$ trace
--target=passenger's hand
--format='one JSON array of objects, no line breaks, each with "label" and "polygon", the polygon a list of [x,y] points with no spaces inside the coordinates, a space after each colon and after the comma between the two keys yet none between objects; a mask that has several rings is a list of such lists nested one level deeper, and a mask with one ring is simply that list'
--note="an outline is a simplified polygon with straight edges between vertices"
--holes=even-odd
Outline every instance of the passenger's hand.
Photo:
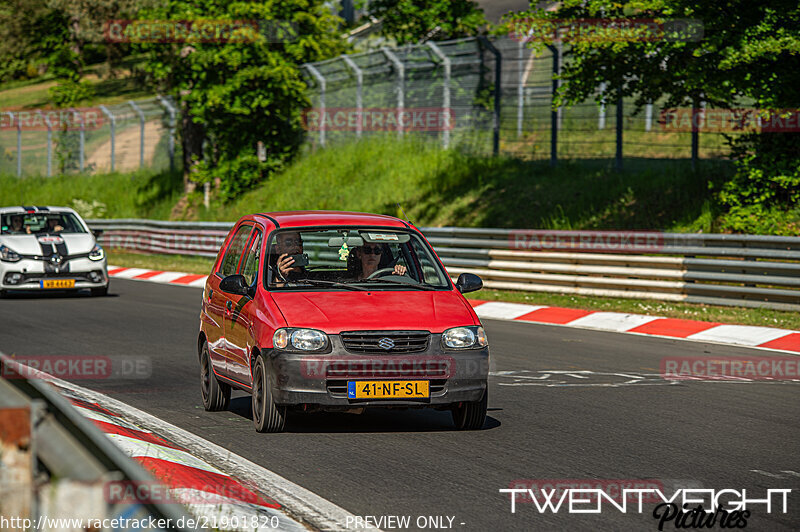
[{"label": "passenger's hand", "polygon": [[277,263],[279,271],[284,278],[284,279],[288,279],[288,274],[292,271],[295,260],[290,255],[286,254],[280,255]]},{"label": "passenger's hand", "polygon": [[398,275],[402,275],[401,276],[406,274],[407,270],[406,266],[398,264],[394,267],[393,275]]}]

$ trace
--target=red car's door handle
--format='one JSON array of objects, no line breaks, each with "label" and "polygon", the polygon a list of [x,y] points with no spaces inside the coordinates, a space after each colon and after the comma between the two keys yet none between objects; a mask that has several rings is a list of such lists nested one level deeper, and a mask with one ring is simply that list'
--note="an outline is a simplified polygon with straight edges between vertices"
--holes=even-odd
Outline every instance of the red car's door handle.
[{"label": "red car's door handle", "polygon": [[226,307],[228,311],[231,311],[232,309],[232,303],[229,299],[226,303]]}]

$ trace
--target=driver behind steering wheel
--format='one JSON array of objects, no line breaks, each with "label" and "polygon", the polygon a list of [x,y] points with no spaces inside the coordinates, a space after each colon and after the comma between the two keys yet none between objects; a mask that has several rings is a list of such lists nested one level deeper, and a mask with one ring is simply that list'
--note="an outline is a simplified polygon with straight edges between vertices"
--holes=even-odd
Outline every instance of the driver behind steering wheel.
[{"label": "driver behind steering wheel", "polygon": [[[385,244],[366,243],[362,246],[353,248],[348,261],[348,270],[353,276],[356,281],[364,280],[377,271],[383,269],[389,268],[392,261],[392,254],[389,246]],[[392,273],[394,275],[405,275],[407,271],[406,265],[395,264]]]}]

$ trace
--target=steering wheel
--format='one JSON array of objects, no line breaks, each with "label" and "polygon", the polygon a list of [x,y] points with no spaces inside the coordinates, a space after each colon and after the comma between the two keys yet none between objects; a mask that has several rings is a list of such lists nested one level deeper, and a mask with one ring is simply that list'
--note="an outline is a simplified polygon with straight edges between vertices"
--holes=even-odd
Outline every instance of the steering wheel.
[{"label": "steering wheel", "polygon": [[392,273],[394,272],[394,268],[392,267],[388,267],[390,268],[385,268],[379,269],[374,272],[365,278],[368,279],[372,279],[388,273]]}]

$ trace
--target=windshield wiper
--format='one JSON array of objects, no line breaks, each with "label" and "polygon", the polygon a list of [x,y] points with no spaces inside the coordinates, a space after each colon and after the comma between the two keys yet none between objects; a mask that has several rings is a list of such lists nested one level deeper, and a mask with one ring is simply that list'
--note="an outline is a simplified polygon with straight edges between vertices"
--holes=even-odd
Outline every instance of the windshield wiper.
[{"label": "windshield wiper", "polygon": [[436,290],[436,288],[431,286],[420,284],[413,284],[392,279],[387,278],[382,278],[364,279],[357,281],[352,281],[355,283],[386,283],[398,285],[411,288],[417,288],[425,290]]},{"label": "windshield wiper", "polygon": [[367,289],[360,287],[347,284],[339,282],[314,279],[303,278],[305,279],[298,279],[291,282],[301,283],[305,282],[315,286],[331,286],[344,288],[353,290],[366,291]]}]

